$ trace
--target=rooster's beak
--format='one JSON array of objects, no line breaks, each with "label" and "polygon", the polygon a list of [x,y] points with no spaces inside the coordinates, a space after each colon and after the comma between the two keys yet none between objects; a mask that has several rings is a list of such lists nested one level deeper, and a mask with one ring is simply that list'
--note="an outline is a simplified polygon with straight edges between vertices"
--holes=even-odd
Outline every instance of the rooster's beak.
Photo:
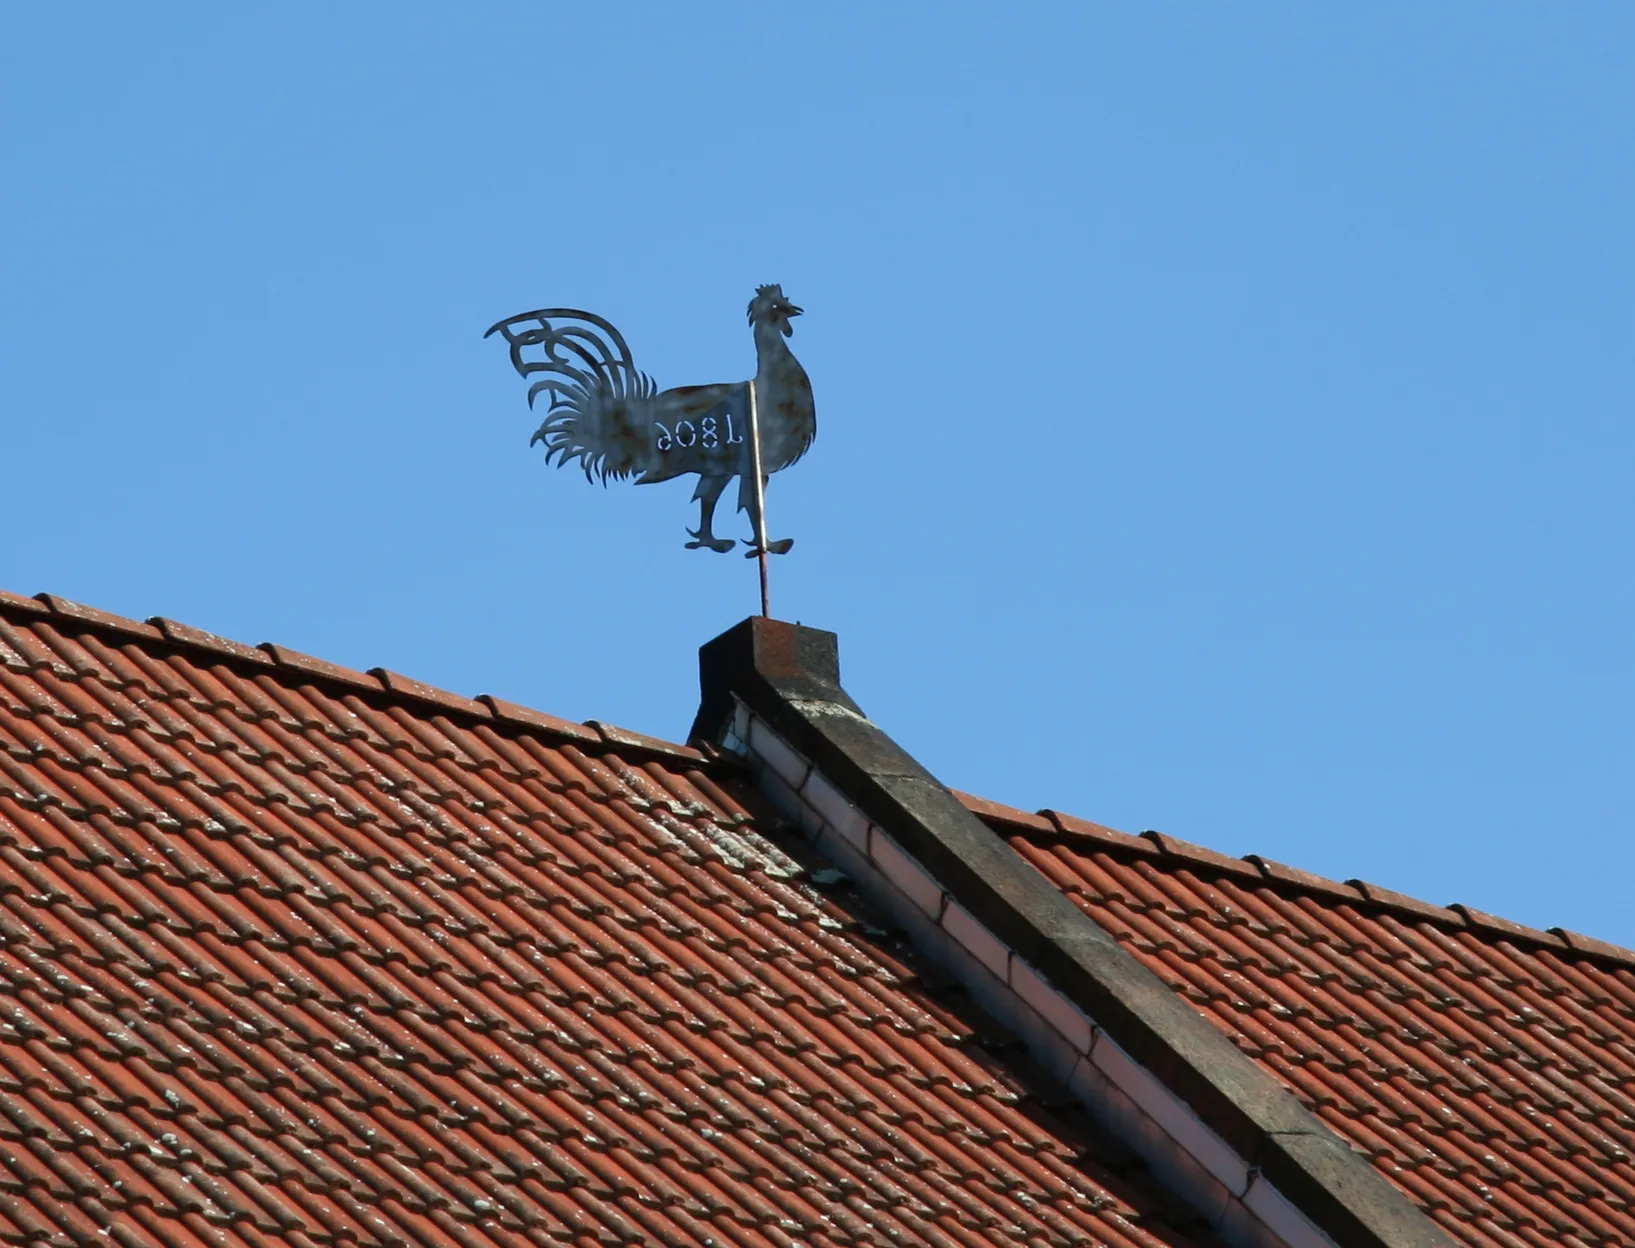
[{"label": "rooster's beak", "polygon": [[793,305],[789,305],[785,310],[787,316],[798,316],[803,314],[803,309]]}]

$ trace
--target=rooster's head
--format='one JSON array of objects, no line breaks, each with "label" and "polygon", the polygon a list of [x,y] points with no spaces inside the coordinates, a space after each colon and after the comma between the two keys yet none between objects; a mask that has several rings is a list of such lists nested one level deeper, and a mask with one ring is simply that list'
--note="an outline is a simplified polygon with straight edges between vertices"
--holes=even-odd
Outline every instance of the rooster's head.
[{"label": "rooster's head", "polygon": [[758,286],[755,298],[748,304],[748,320],[752,326],[767,324],[779,329],[786,338],[792,336],[791,318],[802,314],[802,309],[792,304],[784,295],[779,284]]}]

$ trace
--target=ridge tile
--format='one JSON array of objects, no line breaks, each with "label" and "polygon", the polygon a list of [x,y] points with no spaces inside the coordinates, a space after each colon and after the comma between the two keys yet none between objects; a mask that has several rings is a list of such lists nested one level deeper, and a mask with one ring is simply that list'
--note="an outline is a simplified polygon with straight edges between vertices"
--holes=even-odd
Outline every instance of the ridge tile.
[{"label": "ridge tile", "polygon": [[47,593],[34,595],[38,601],[46,605],[53,614],[64,618],[150,640],[157,640],[162,635],[151,625],[95,608],[89,607],[69,599]]},{"label": "ridge tile", "polygon": [[1569,947],[1565,939],[1555,932],[1535,929],[1455,902],[1447,908],[1463,916],[1469,929],[1507,939],[1524,941],[1529,944],[1560,949]]},{"label": "ridge tile", "polygon": [[492,709],[486,704],[380,667],[369,669],[368,675],[375,677],[388,692],[400,697],[410,698],[462,714],[488,720],[493,714]]},{"label": "ridge tile", "polygon": [[970,811],[987,822],[1005,825],[1006,830],[1017,829],[1039,834],[1048,835],[1058,830],[1056,825],[1042,815],[986,799],[955,789],[950,789],[955,797]]},{"label": "ridge tile", "polygon": [[695,747],[672,743],[666,740],[620,728],[597,720],[588,720],[585,725],[597,732],[604,743],[616,749],[634,750],[683,759],[701,764],[707,761],[705,755]]},{"label": "ridge tile", "polygon": [[160,631],[166,639],[174,643],[216,653],[262,666],[270,666],[276,661],[264,650],[164,617],[152,617],[146,622]]},{"label": "ridge tile", "polygon": [[36,598],[28,597],[8,590],[0,589],[0,607],[10,608],[31,615],[49,614],[50,607]]},{"label": "ridge tile", "polygon": [[1243,860],[1257,866],[1266,879],[1292,885],[1303,890],[1345,901],[1363,900],[1363,894],[1354,886],[1336,881],[1250,853]]},{"label": "ridge tile", "polygon": [[1464,927],[1465,920],[1458,912],[1358,879],[1351,879],[1346,882],[1358,891],[1369,902],[1394,910],[1405,912],[1419,918],[1454,927]]},{"label": "ridge tile", "polygon": [[1050,809],[1039,810],[1038,815],[1048,821],[1058,834],[1066,837],[1098,843],[1108,848],[1150,856],[1157,855],[1160,851],[1153,843],[1131,834],[1126,833],[1061,812]]},{"label": "ridge tile", "polygon": [[380,680],[374,676],[293,650],[274,643],[262,643],[257,647],[268,654],[278,666],[288,668],[307,675],[352,686],[373,692],[380,692],[385,689]]},{"label": "ridge tile", "polygon": [[570,739],[590,743],[599,743],[603,738],[592,728],[567,720],[488,694],[482,694],[476,699],[488,706],[494,718],[503,723],[539,730]]},{"label": "ridge tile", "polygon": [[1575,952],[1591,954],[1627,965],[1635,965],[1635,951],[1566,929],[1556,927],[1549,930]]},{"label": "ridge tile", "polygon": [[1139,835],[1158,847],[1164,857],[1196,864],[1245,878],[1262,879],[1262,872],[1254,863],[1242,858],[1236,858],[1154,830],[1146,830]]}]

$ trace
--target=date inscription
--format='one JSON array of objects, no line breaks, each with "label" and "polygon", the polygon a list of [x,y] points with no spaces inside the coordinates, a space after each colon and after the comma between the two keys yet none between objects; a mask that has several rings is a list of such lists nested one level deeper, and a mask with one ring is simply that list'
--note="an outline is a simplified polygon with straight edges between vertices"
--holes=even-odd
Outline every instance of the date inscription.
[{"label": "date inscription", "polygon": [[704,449],[711,449],[743,443],[743,434],[734,427],[733,415],[729,412],[718,421],[714,415],[703,416],[696,424],[689,420],[678,420],[672,428],[659,421],[654,422],[656,451],[663,453],[677,448],[686,449],[698,446]]}]

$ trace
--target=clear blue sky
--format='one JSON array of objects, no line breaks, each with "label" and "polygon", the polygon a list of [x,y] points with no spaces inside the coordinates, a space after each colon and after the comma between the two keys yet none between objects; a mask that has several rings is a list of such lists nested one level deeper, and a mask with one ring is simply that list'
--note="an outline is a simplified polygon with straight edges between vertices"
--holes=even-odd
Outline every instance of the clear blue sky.
[{"label": "clear blue sky", "polygon": [[839,632],[848,687],[871,714],[947,782],[1010,803],[1072,812],[1634,944],[1632,469],[1635,452],[1635,5],[1481,3],[1152,5],[8,5],[0,13],[0,394],[6,506],[0,585],[154,615],[675,738],[696,708],[696,647],[755,608],[753,564],[683,549],[688,484],[603,490],[541,464],[520,383],[482,329],[505,314],[556,302],[602,311],[663,386],[741,378],[753,358],[742,311],[755,283],[777,281],[807,310],[793,343],[817,388],[821,433],[808,459],[773,482],[768,514],[798,545],[775,569],[778,614]]}]

